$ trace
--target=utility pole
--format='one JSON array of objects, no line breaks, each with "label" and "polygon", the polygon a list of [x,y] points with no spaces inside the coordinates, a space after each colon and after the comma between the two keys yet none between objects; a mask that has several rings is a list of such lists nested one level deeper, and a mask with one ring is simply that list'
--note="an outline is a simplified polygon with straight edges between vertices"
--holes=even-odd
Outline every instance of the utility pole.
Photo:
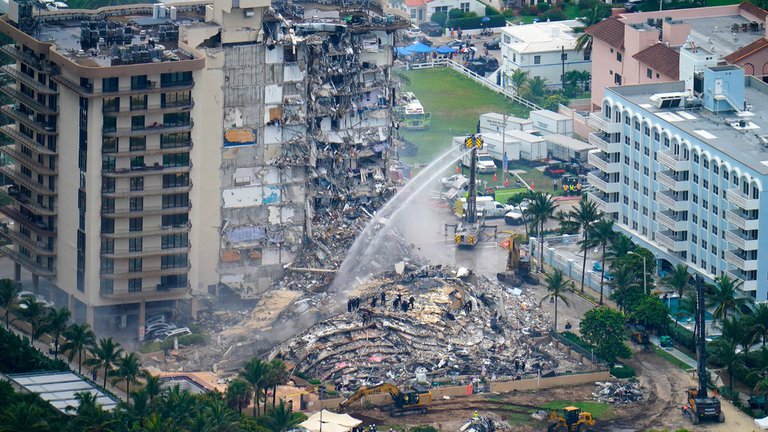
[{"label": "utility pole", "polygon": [[697,343],[698,351],[698,364],[697,372],[698,376],[699,392],[696,398],[707,399],[707,373],[706,369],[707,355],[705,344],[706,333],[705,324],[705,315],[706,309],[704,301],[704,282],[702,277],[697,274],[695,278],[697,301],[697,308],[696,321],[698,322],[699,334]]},{"label": "utility pole", "polygon": [[565,64],[566,56],[564,48],[564,46],[561,46],[561,66],[562,70],[561,77],[561,85],[563,90],[565,90]]}]

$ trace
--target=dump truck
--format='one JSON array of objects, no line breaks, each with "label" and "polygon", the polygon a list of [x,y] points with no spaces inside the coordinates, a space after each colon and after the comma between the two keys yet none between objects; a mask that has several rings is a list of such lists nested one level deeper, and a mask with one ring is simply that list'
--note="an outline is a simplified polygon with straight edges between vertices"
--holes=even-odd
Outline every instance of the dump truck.
[{"label": "dump truck", "polygon": [[394,417],[412,414],[425,414],[432,401],[432,394],[427,390],[414,386],[409,392],[401,391],[396,385],[389,383],[383,383],[370,387],[361,387],[351,396],[339,404],[339,409],[342,411],[347,409],[355,402],[366,396],[388,393],[391,397],[393,402],[389,414]]}]

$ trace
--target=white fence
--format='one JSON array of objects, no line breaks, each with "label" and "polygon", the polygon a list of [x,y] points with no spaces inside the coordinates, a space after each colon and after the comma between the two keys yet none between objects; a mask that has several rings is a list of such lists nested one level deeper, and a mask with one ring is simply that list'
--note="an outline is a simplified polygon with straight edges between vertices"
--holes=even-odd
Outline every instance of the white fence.
[{"label": "white fence", "polygon": [[[563,271],[565,275],[577,282],[576,283],[577,287],[580,287],[582,272],[582,261],[581,256],[576,260],[558,252],[553,246],[560,244],[575,244],[582,238],[578,235],[565,235],[559,236],[544,237],[544,255],[543,259],[545,263],[553,268]],[[592,270],[594,263],[588,259],[586,267],[585,285],[599,292],[600,286],[601,272]],[[533,251],[533,256],[537,263],[540,256],[539,251],[539,241],[536,237],[531,237],[529,243],[529,250]],[[603,284],[603,288],[604,296],[609,296],[612,291],[607,280]]]}]

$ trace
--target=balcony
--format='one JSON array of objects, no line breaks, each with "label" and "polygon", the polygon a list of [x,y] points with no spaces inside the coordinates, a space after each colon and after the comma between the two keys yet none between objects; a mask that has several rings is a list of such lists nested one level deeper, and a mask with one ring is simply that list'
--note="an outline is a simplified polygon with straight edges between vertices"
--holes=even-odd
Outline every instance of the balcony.
[{"label": "balcony", "polygon": [[48,176],[57,175],[57,172],[53,169],[41,164],[38,160],[30,157],[23,153],[16,151],[14,147],[10,145],[0,146],[0,152],[8,156],[18,162],[23,164],[37,173]]},{"label": "balcony", "polygon": [[57,153],[49,149],[45,146],[37,142],[31,138],[23,134],[16,129],[14,125],[5,125],[0,127],[0,133],[4,134],[9,138],[13,140],[17,143],[26,145],[33,151],[45,155],[56,155]]},{"label": "balcony", "polygon": [[689,206],[688,200],[675,195],[675,194],[664,192],[658,192],[656,195],[656,199],[658,203],[662,206],[667,208],[668,210],[680,212],[681,211],[687,211]]},{"label": "balcony", "polygon": [[759,220],[746,216],[741,212],[737,212],[733,210],[728,210],[726,213],[726,220],[730,223],[736,227],[746,231],[750,231],[759,229]]},{"label": "balcony", "polygon": [[623,124],[621,123],[615,123],[608,119],[604,117],[602,113],[590,113],[588,120],[588,125],[592,127],[600,130],[606,133],[617,133],[621,132]]},{"label": "balcony", "polygon": [[619,142],[609,142],[607,134],[595,133],[588,133],[588,142],[592,145],[601,150],[607,153],[613,153],[620,152],[622,148],[622,144]]},{"label": "balcony", "polygon": [[730,189],[726,191],[726,199],[740,208],[744,210],[759,210],[760,199],[755,199],[744,194],[740,190],[736,189]]},{"label": "balcony", "polygon": [[0,67],[0,71],[11,77],[15,81],[23,83],[36,92],[46,94],[56,94],[59,92],[50,88],[16,69],[15,65],[5,65]]},{"label": "balcony", "polygon": [[141,209],[134,210],[126,209],[121,209],[110,212],[106,212],[102,209],[101,213],[103,217],[110,218],[137,217],[142,217],[158,215],[178,214],[187,213],[191,210],[191,205],[186,206],[172,207],[153,206],[151,207],[144,207]]},{"label": "balcony", "polygon": [[143,136],[157,134],[161,134],[183,132],[191,131],[193,127],[193,120],[188,123],[172,124],[156,124],[137,127],[103,128],[102,135],[110,137],[122,137]]},{"label": "balcony", "polygon": [[157,175],[162,174],[170,174],[190,172],[192,167],[190,162],[190,165],[184,166],[164,166],[157,164],[150,166],[140,166],[129,168],[122,168],[111,171],[102,171],[102,176],[107,177],[123,178],[132,177],[140,177],[155,174]]},{"label": "balcony", "polygon": [[55,234],[53,227],[50,227],[41,220],[36,220],[25,215],[20,212],[12,206],[7,205],[5,206],[0,206],[0,212],[12,219],[16,223],[23,225],[38,234],[46,236],[54,236]]},{"label": "balcony", "polygon": [[14,105],[4,105],[0,107],[0,112],[14,120],[31,128],[38,134],[53,135],[57,134],[55,122],[49,123],[44,123],[36,120],[36,115],[25,113],[15,108]]},{"label": "balcony", "polygon": [[25,52],[20,49],[13,44],[0,46],[0,50],[20,61],[38,70],[46,70],[47,68],[39,58],[31,54]]},{"label": "balcony", "polygon": [[92,84],[82,85],[61,75],[56,75],[51,78],[56,82],[83,96],[87,97],[97,95],[105,97],[134,95],[189,90],[194,87],[194,80],[177,83],[177,85],[171,86],[159,86],[157,82],[153,81],[149,81],[144,85],[128,89],[121,89],[106,91],[102,90],[96,91]]},{"label": "balcony", "polygon": [[184,102],[159,104],[148,104],[142,107],[123,107],[121,110],[119,107],[103,106],[102,109],[103,114],[107,116],[118,117],[128,117],[138,115],[147,115],[173,113],[188,111],[192,110],[194,106],[194,102],[192,100]]},{"label": "balcony", "polygon": [[604,199],[601,194],[596,194],[589,192],[587,193],[589,200],[595,203],[597,207],[598,211],[603,213],[608,214],[619,212],[620,208],[620,204],[618,201],[614,202],[609,202]]},{"label": "balcony", "polygon": [[100,293],[100,297],[107,299],[118,300],[150,300],[155,301],[188,298],[191,288],[189,284],[183,285],[164,286],[160,284],[154,286],[142,287],[142,291],[126,291],[122,290],[109,293]]},{"label": "balcony", "polygon": [[146,187],[141,190],[133,190],[129,188],[119,188],[109,192],[102,191],[102,195],[106,197],[122,198],[126,198],[142,196],[158,195],[188,192],[192,189],[192,181],[189,184],[184,186],[164,187],[160,186],[150,187]]},{"label": "balcony", "polygon": [[757,257],[753,258],[747,258],[747,255],[738,250],[727,250],[725,253],[725,261],[730,264],[743,271],[756,271],[758,267],[758,262]]},{"label": "balcony", "polygon": [[135,156],[141,156],[163,154],[167,154],[185,152],[190,152],[194,144],[190,141],[182,144],[177,144],[173,147],[168,147],[168,145],[158,147],[146,148],[142,150],[131,150],[125,146],[123,150],[110,151],[109,149],[105,150],[102,146],[102,153],[111,155],[132,157]]},{"label": "balcony", "polygon": [[128,279],[150,277],[156,277],[174,275],[186,274],[190,271],[191,267],[189,265],[181,267],[165,268],[158,266],[146,266],[140,271],[133,272],[125,271],[108,274],[102,273],[101,276],[107,279]]},{"label": "balcony", "polygon": [[731,270],[726,270],[726,273],[732,278],[741,280],[743,283],[739,290],[743,291],[756,291],[758,285],[756,279],[749,280],[747,275],[743,272],[737,269],[733,269]]},{"label": "balcony", "polygon": [[41,184],[31,178],[24,175],[17,171],[11,166],[0,167],[0,173],[4,174],[16,183],[24,186],[38,194],[52,196],[57,194],[56,192]]},{"label": "balcony", "polygon": [[157,256],[180,254],[190,252],[191,246],[168,248],[164,249],[160,247],[144,248],[140,251],[119,250],[108,253],[101,252],[102,257],[118,259],[123,259],[144,257]]},{"label": "balcony", "polygon": [[0,255],[5,255],[13,261],[21,265],[26,268],[31,272],[36,275],[47,277],[55,276],[56,272],[55,267],[49,268],[39,263],[31,258],[21,254],[18,252],[7,246],[0,246]]},{"label": "balcony", "polygon": [[31,238],[23,235],[19,232],[11,229],[0,229],[0,235],[15,243],[19,244],[32,251],[37,255],[50,256],[55,256],[56,252],[53,248],[49,248],[45,243],[35,241]]},{"label": "balcony", "polygon": [[102,237],[107,238],[132,238],[139,237],[176,234],[187,233],[191,230],[191,224],[188,223],[183,225],[173,226],[159,227],[145,228],[140,231],[131,231],[128,229],[117,229],[112,233],[101,233]]},{"label": "balcony", "polygon": [[15,203],[26,208],[30,211],[38,215],[43,216],[54,216],[57,214],[56,210],[51,210],[43,207],[29,198],[17,191],[9,190],[7,193],[1,190],[0,191],[0,196],[5,197],[11,200]]},{"label": "balcony", "polygon": [[11,85],[5,85],[0,87],[0,92],[10,97],[13,101],[21,103],[29,107],[37,113],[45,115],[57,115],[56,109],[52,109],[38,102],[34,99],[19,91]]},{"label": "balcony", "polygon": [[656,212],[656,221],[661,225],[672,231],[680,232],[688,230],[688,221],[677,216],[673,216],[671,212]]},{"label": "balcony", "polygon": [[755,238],[749,238],[745,236],[741,233],[735,230],[727,230],[725,233],[725,239],[729,245],[747,251],[754,250],[758,250],[758,240]]},{"label": "balcony", "polygon": [[621,166],[621,162],[611,162],[599,156],[597,152],[590,152],[588,156],[588,163],[601,171],[605,173],[616,173],[620,172]]},{"label": "balcony", "polygon": [[666,187],[671,190],[681,192],[690,190],[690,182],[687,180],[680,180],[679,177],[681,176],[674,175],[672,171],[663,171],[657,173],[657,180],[662,186]]},{"label": "balcony", "polygon": [[671,252],[682,252],[687,250],[687,242],[680,237],[675,235],[669,231],[660,231],[655,234],[655,240],[658,245],[664,248],[666,248]]},{"label": "balcony", "polygon": [[656,156],[659,163],[669,169],[677,172],[690,170],[690,160],[682,160],[678,158],[681,156],[674,156],[671,152],[667,151],[658,151]]},{"label": "balcony", "polygon": [[621,190],[621,185],[618,181],[614,182],[608,182],[605,176],[599,174],[594,172],[590,172],[587,177],[589,184],[593,186],[599,190],[605,193],[617,193]]}]

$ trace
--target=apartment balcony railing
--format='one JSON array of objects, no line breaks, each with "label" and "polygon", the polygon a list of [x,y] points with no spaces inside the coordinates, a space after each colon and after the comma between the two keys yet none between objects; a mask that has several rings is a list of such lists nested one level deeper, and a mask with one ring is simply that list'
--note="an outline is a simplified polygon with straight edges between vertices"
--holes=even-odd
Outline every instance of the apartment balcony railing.
[{"label": "apartment balcony railing", "polygon": [[42,216],[55,216],[58,211],[46,208],[17,191],[13,191],[5,192],[0,189],[0,196],[9,199],[14,203],[24,207],[35,214]]},{"label": "apartment balcony railing", "polygon": [[119,157],[124,156],[130,157],[137,156],[178,153],[191,151],[193,147],[193,143],[190,141],[182,144],[178,144],[173,147],[165,146],[155,146],[138,150],[136,149],[131,149],[127,146],[114,150],[102,148],[102,153],[112,155]]},{"label": "apartment balcony railing", "polygon": [[760,200],[751,197],[744,194],[738,189],[730,189],[726,191],[726,199],[740,208],[744,210],[758,210],[759,208]]},{"label": "apartment balcony railing", "polygon": [[593,186],[599,190],[605,193],[616,193],[620,191],[622,185],[618,181],[614,182],[609,182],[605,176],[599,174],[594,172],[590,172],[587,177],[589,184]]},{"label": "apartment balcony railing", "polygon": [[682,171],[686,171],[690,170],[691,163],[690,160],[685,160],[679,159],[679,156],[675,156],[669,151],[657,151],[657,161],[662,165],[670,169],[678,172]]},{"label": "apartment balcony railing", "polygon": [[660,231],[655,234],[655,239],[656,243],[672,252],[679,252],[686,251],[687,246],[686,241],[679,237],[668,231]]},{"label": "apartment balcony railing", "polygon": [[103,278],[110,279],[127,279],[164,276],[187,274],[191,268],[188,264],[187,266],[177,267],[163,268],[159,266],[145,266],[139,271],[125,271],[110,273],[109,274],[102,272],[101,274]]},{"label": "apartment balcony railing", "polygon": [[191,288],[189,284],[183,284],[165,285],[159,284],[152,286],[142,287],[141,291],[132,291],[122,290],[110,292],[101,292],[99,296],[106,299],[121,300],[129,300],[134,299],[139,300],[151,300],[155,301],[159,300],[176,299],[185,298],[189,297]]},{"label": "apartment balcony railing", "polygon": [[126,117],[138,115],[147,115],[171,113],[183,112],[192,110],[194,106],[194,102],[192,100],[188,101],[169,103],[147,104],[143,106],[135,107],[127,107],[103,106],[102,111],[104,115],[116,117]]},{"label": "apartment balcony railing", "polygon": [[139,251],[119,250],[107,253],[102,251],[101,256],[108,258],[119,259],[138,258],[142,257],[159,256],[187,253],[191,250],[191,246],[187,245],[188,246],[170,248],[152,247],[143,248],[143,249]]},{"label": "apartment balcony railing", "polygon": [[56,192],[46,186],[39,183],[35,180],[22,174],[11,166],[0,167],[0,172],[18,184],[20,184],[41,195],[47,195],[49,196],[56,195]]},{"label": "apartment balcony railing", "polygon": [[57,113],[56,109],[51,108],[38,102],[34,99],[19,91],[11,84],[0,86],[0,92],[1,92],[12,99],[29,107],[37,113],[47,115],[56,115]]},{"label": "apartment balcony railing", "polygon": [[11,56],[16,59],[36,69],[41,71],[48,70],[48,67],[40,59],[33,55],[25,52],[20,49],[13,44],[9,44],[0,46],[0,50]]},{"label": "apartment balcony railing", "polygon": [[158,164],[151,166],[146,165],[128,168],[115,169],[114,171],[109,171],[103,170],[101,174],[105,177],[125,178],[128,177],[142,177],[152,175],[183,173],[190,172],[192,168],[191,164],[184,166],[163,166]]},{"label": "apartment balcony railing", "polygon": [[188,213],[191,209],[191,205],[172,207],[154,206],[146,206],[140,209],[120,209],[109,211],[102,209],[101,213],[103,217],[110,218],[138,217],[142,217],[158,215],[164,215]]},{"label": "apartment balcony railing", "polygon": [[0,66],[0,71],[11,77],[15,81],[23,83],[36,92],[46,94],[57,94],[58,91],[50,88],[16,69],[15,65],[11,64]]},{"label": "apartment balcony railing", "polygon": [[746,251],[754,250],[758,250],[758,240],[755,238],[749,238],[742,235],[739,231],[731,230],[727,230],[725,233],[725,238],[726,242],[730,245]]},{"label": "apartment balcony railing", "polygon": [[659,204],[669,210],[679,212],[688,210],[689,204],[688,199],[683,199],[680,195],[676,196],[672,194],[664,192],[658,192],[656,195],[656,199]]},{"label": "apartment balcony railing", "polygon": [[656,212],[656,221],[661,225],[672,231],[680,232],[688,230],[688,221],[677,216],[678,217],[673,216],[671,212]]},{"label": "apartment balcony railing", "polygon": [[732,210],[728,210],[726,213],[726,220],[730,223],[736,227],[746,231],[759,230],[759,220],[755,218],[749,216],[745,216],[743,213]]},{"label": "apartment balcony railing", "polygon": [[102,232],[101,235],[105,238],[128,238],[145,237],[161,235],[166,235],[186,233],[190,232],[191,228],[191,224],[187,223],[187,224],[172,226],[145,228],[139,231],[132,231],[129,229],[115,229],[115,231],[111,233]]},{"label": "apartment balcony railing", "polygon": [[57,153],[44,145],[37,142],[31,138],[23,134],[16,129],[14,125],[6,125],[0,126],[0,133],[2,133],[17,143],[26,145],[33,151],[43,155],[56,155]]},{"label": "apartment balcony railing", "polygon": [[36,241],[28,237],[23,235],[19,232],[12,229],[2,229],[0,232],[0,236],[3,236],[13,242],[19,244],[32,251],[37,255],[46,256],[55,256],[57,253],[54,247],[49,247],[45,243]]},{"label": "apartment balcony railing", "polygon": [[620,172],[621,168],[621,162],[609,162],[608,160],[604,159],[596,152],[591,152],[588,156],[588,163],[601,171],[605,173],[616,173]]},{"label": "apartment balcony railing", "polygon": [[57,130],[55,122],[46,123],[37,121],[35,115],[24,113],[15,108],[14,105],[4,105],[0,107],[0,112],[19,123],[21,123],[32,129],[38,134],[51,135],[57,135]]},{"label": "apartment balcony railing", "polygon": [[621,142],[609,142],[608,134],[598,133],[588,133],[588,142],[592,145],[601,150],[608,153],[613,153],[620,152],[622,146]]},{"label": "apartment balcony railing", "polygon": [[690,190],[690,184],[689,180],[680,180],[679,176],[673,175],[671,171],[662,171],[657,173],[657,180],[660,184],[669,189],[675,191],[686,191]]},{"label": "apartment balcony railing", "polygon": [[21,265],[34,274],[46,277],[50,277],[56,274],[55,266],[51,267],[50,268],[18,252],[7,246],[0,246],[0,254],[5,255],[13,261]]},{"label": "apartment balcony railing", "polygon": [[602,113],[590,113],[588,120],[589,125],[606,133],[617,133],[621,132],[622,127],[622,123],[614,122],[604,117]]},{"label": "apartment balcony railing", "polygon": [[737,250],[727,250],[725,253],[725,261],[730,264],[743,271],[756,271],[758,267],[758,262],[757,257],[753,258],[747,258],[746,254],[744,254]]},{"label": "apartment balcony railing", "polygon": [[127,89],[108,90],[108,91],[94,89],[92,84],[83,85],[59,74],[52,77],[54,81],[85,97],[99,95],[104,97],[136,95],[189,90],[194,87],[194,80],[180,82],[173,85],[160,85],[160,83],[153,81],[149,81],[144,85]]},{"label": "apartment balcony railing", "polygon": [[113,137],[120,137],[143,136],[155,134],[161,134],[183,132],[191,131],[193,127],[193,121],[191,121],[184,123],[160,124],[155,124],[136,127],[103,128],[102,133],[104,136]]},{"label": "apartment balcony railing", "polygon": [[102,195],[107,197],[122,198],[155,195],[171,194],[191,191],[192,185],[192,181],[187,185],[168,187],[157,186],[151,187],[146,187],[141,190],[134,190],[130,188],[118,188],[112,191],[102,191]]},{"label": "apartment balcony railing", "polygon": [[607,198],[604,198],[600,195],[588,192],[588,198],[596,204],[597,208],[600,212],[608,214],[613,213],[619,212],[620,208],[620,204],[618,201],[612,202],[607,201]]},{"label": "apartment balcony railing", "polygon": [[0,212],[11,218],[14,222],[24,226],[38,234],[48,236],[54,236],[55,232],[54,229],[38,219],[36,220],[23,214],[11,205],[6,205],[4,206],[0,206]]},{"label": "apartment balcony railing", "polygon": [[48,176],[52,176],[57,175],[56,170],[42,164],[36,159],[30,157],[23,153],[19,152],[11,145],[6,145],[4,146],[0,146],[0,152],[8,156],[18,162],[23,164],[37,173]]},{"label": "apartment balcony railing", "polygon": [[736,279],[741,280],[743,283],[740,289],[743,291],[756,291],[758,286],[757,279],[748,279],[748,275],[738,269],[732,269],[730,270],[726,270],[730,277]]}]

